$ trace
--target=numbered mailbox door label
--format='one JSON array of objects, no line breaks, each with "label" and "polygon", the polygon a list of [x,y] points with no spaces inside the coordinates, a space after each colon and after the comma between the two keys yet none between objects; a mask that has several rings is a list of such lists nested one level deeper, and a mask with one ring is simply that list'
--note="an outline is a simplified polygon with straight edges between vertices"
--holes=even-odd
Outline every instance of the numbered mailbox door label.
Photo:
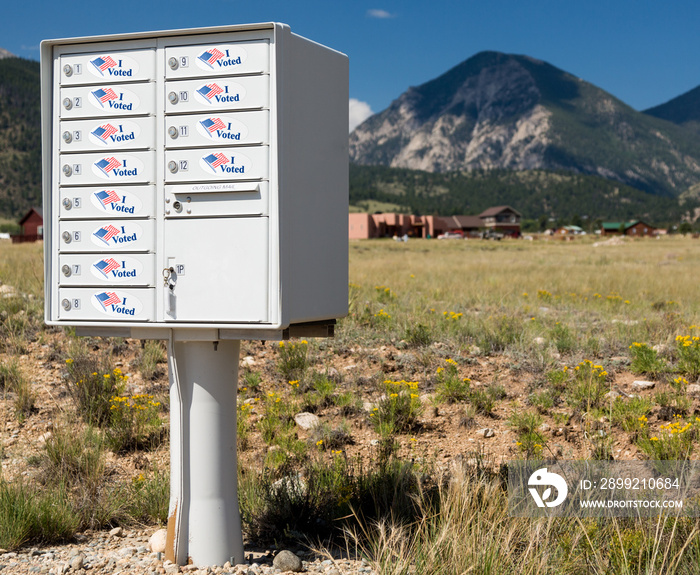
[{"label": "numbered mailbox door label", "polygon": [[239,112],[226,114],[216,113],[203,115],[173,116],[166,118],[166,147],[173,148],[219,145],[225,146],[259,144],[269,143],[269,111],[256,111],[254,112]]},{"label": "numbered mailbox door label", "polygon": [[257,74],[268,73],[270,68],[269,59],[269,41],[261,40],[259,41],[190,46],[182,46],[166,48],[165,54],[166,62],[166,78],[181,78],[211,75],[221,75],[228,76],[242,74]]},{"label": "numbered mailbox door label", "polygon": [[81,120],[60,122],[60,151],[65,152],[98,151],[117,149],[146,149],[155,147],[155,117],[144,117],[142,118],[122,118]]},{"label": "numbered mailbox door label", "polygon": [[59,282],[61,286],[102,286],[116,284],[128,286],[153,286],[155,281],[154,268],[154,254],[61,254],[59,258]]},{"label": "numbered mailbox door label", "polygon": [[126,289],[122,287],[96,287],[92,288],[59,288],[59,319],[91,320],[154,321],[154,289],[148,288],[136,288]]},{"label": "numbered mailbox door label", "polygon": [[141,50],[121,51],[63,55],[60,59],[60,85],[91,84],[109,82],[130,82],[142,80],[152,80],[155,76],[155,50],[151,49]]},{"label": "numbered mailbox door label", "polygon": [[165,96],[166,100],[165,105],[166,113],[209,112],[224,110],[260,109],[269,107],[269,76],[235,77],[237,78],[213,78],[172,82],[166,82]]},{"label": "numbered mailbox door label", "polygon": [[189,150],[177,150],[166,152],[166,182],[213,180],[256,180],[268,177],[268,146],[254,147],[228,148]]},{"label": "numbered mailbox door label", "polygon": [[121,85],[117,84],[103,84],[95,86],[89,86],[62,88],[60,92],[60,119],[71,119],[95,117],[108,117],[153,114],[155,110],[155,83],[146,83]]},{"label": "numbered mailbox door label", "polygon": [[155,205],[155,186],[131,186],[127,187],[109,186],[93,186],[82,188],[60,188],[60,218],[65,219],[126,218],[141,218],[150,216],[154,213]]},{"label": "numbered mailbox door label", "polygon": [[80,252],[144,252],[153,251],[155,246],[154,224],[152,220],[137,221],[131,220],[109,220],[105,221],[61,221],[59,227],[59,237],[60,249],[61,253]]},{"label": "numbered mailbox door label", "polygon": [[105,152],[101,154],[86,154],[72,155],[62,154],[59,159],[60,163],[60,185],[100,184],[113,184],[146,183],[153,182],[155,178],[155,152],[149,151],[147,152],[132,152],[127,154],[119,152]]}]

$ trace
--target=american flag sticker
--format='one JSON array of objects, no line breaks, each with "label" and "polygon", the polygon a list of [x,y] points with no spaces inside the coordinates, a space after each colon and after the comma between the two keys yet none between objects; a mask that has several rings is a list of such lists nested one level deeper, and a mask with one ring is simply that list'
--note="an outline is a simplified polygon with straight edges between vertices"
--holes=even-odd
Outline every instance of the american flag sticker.
[{"label": "american flag sticker", "polygon": [[91,132],[95,137],[106,144],[109,137],[118,132],[118,129],[114,126],[110,124],[107,124],[100,126]]},{"label": "american flag sticker", "polygon": [[104,108],[105,103],[112,100],[119,98],[112,88],[104,89],[100,88],[91,92],[93,96],[100,104]]},{"label": "american flag sticker", "polygon": [[222,93],[224,91],[221,87],[214,83],[215,84],[211,84],[205,85],[198,89],[197,92],[207,100],[210,101],[217,95]]},{"label": "american flag sticker", "polygon": [[211,135],[216,131],[225,129],[226,125],[224,123],[220,118],[216,117],[211,117],[199,122],[203,128]]},{"label": "american flag sticker", "polygon": [[100,160],[94,164],[98,169],[102,171],[105,175],[109,177],[110,173],[116,168],[120,167],[122,164],[116,158],[112,157],[108,157]]},{"label": "american flag sticker", "polygon": [[102,190],[95,193],[95,196],[106,211],[108,205],[114,203],[120,202],[122,200],[117,193],[113,190]]},{"label": "american flag sticker", "polygon": [[207,65],[211,68],[213,68],[213,64],[224,56],[224,53],[217,49],[213,48],[206,51],[201,54],[198,59]]},{"label": "american flag sticker", "polygon": [[102,76],[106,70],[113,67],[117,64],[110,56],[101,56],[89,61]]},{"label": "american flag sticker", "polygon": [[107,258],[109,259],[104,259],[94,264],[94,266],[105,278],[109,279],[109,273],[120,268],[121,264],[112,258]]},{"label": "american flag sticker", "polygon": [[109,245],[109,240],[111,239],[120,233],[120,230],[114,226],[109,224],[100,228],[93,234],[96,238]]},{"label": "american flag sticker", "polygon": [[115,292],[106,292],[95,294],[95,297],[106,313],[108,306],[120,304],[122,300],[119,298]]},{"label": "american flag sticker", "polygon": [[201,159],[216,173],[216,168],[230,161],[228,157],[222,153],[213,153]]}]

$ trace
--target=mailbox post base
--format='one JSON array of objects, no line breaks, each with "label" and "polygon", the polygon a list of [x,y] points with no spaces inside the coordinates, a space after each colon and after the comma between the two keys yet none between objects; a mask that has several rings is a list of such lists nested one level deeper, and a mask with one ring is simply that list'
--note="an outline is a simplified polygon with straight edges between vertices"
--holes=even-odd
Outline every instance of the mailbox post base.
[{"label": "mailbox post base", "polygon": [[180,565],[193,564],[200,567],[222,565],[228,561],[235,564],[244,562],[242,536],[237,489],[237,453],[236,400],[240,344],[239,340],[211,341],[175,341],[171,339],[168,356],[170,377],[171,453],[170,498],[166,558]]}]

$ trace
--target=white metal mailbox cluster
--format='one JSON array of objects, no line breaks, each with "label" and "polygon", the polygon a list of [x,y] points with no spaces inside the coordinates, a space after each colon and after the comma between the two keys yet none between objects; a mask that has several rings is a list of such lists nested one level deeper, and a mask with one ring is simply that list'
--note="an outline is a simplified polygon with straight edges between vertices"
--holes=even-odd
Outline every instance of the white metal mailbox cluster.
[{"label": "white metal mailbox cluster", "polygon": [[215,328],[246,334],[339,317],[347,312],[347,57],[300,37],[279,23],[48,41],[42,43],[44,202],[46,237],[46,323],[125,328],[137,337],[140,329],[164,327]]}]

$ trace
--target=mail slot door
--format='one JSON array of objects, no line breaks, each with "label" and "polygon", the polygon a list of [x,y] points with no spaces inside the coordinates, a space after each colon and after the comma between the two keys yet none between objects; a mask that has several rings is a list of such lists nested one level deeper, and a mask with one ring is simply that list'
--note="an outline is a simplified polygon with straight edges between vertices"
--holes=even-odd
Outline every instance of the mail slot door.
[{"label": "mail slot door", "polygon": [[112,220],[102,221],[76,220],[76,221],[59,221],[59,248],[61,253],[90,252],[145,252],[154,251],[155,245],[154,220]]},{"label": "mail slot door", "polygon": [[98,219],[131,218],[143,218],[151,216],[155,213],[155,186],[114,186],[104,185],[100,186],[79,187],[75,188],[69,187],[60,187],[60,218],[65,219]]},{"label": "mail slot door", "polygon": [[98,84],[106,82],[132,82],[142,80],[150,80],[155,78],[155,50],[151,49],[144,50],[109,51],[85,54],[72,54],[60,56],[60,82],[62,86],[84,84]]},{"label": "mail slot door", "polygon": [[252,180],[268,178],[269,151],[267,146],[253,147],[202,149],[187,149],[167,151],[165,155],[166,171],[166,182],[214,180]]},{"label": "mail slot door", "polygon": [[101,151],[116,149],[146,149],[154,147],[156,139],[155,134],[155,117],[147,117],[98,119],[62,121],[60,125],[60,133],[59,148],[61,152]]},{"label": "mail slot door", "polygon": [[269,111],[242,112],[214,113],[193,115],[171,116],[165,118],[166,135],[166,147],[170,148],[197,147],[218,145],[223,146],[261,144],[269,144]]},{"label": "mail slot door", "polygon": [[146,83],[122,84],[101,84],[90,86],[60,88],[60,119],[73,119],[95,117],[115,117],[152,114],[155,110],[155,83],[150,82]]},{"label": "mail slot door", "polygon": [[166,79],[206,76],[226,76],[246,74],[256,74],[269,73],[270,66],[269,57],[269,44],[267,40],[245,42],[235,42],[188,46],[179,46],[166,48],[165,52],[166,64]]},{"label": "mail slot door", "polygon": [[155,280],[154,254],[122,254],[100,253],[98,254],[60,254],[59,259],[59,273],[58,278],[60,286],[118,286],[122,287],[155,286]]},{"label": "mail slot door", "polygon": [[251,76],[249,77],[217,78],[208,78],[167,82],[165,88],[165,110],[167,114],[198,112],[213,112],[227,110],[262,109],[270,106],[269,90],[270,84],[269,76]]},{"label": "mail slot door", "polygon": [[154,321],[154,300],[155,290],[150,288],[94,287],[90,288],[59,288],[59,319],[66,320],[101,320],[124,321]]},{"label": "mail slot door", "polygon": [[107,151],[100,154],[62,154],[59,158],[59,181],[61,185],[116,184],[138,184],[155,182],[155,152],[131,152],[127,153]]}]

